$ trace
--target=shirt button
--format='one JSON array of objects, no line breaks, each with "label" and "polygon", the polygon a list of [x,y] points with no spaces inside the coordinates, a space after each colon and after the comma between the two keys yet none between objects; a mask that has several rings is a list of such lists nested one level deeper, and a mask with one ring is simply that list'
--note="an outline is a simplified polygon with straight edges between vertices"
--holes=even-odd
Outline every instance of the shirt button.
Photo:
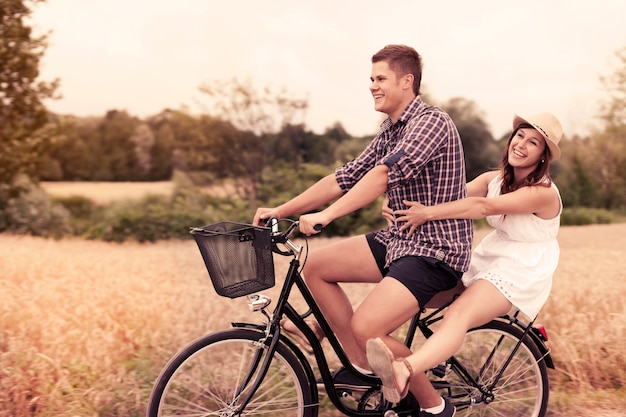
[{"label": "shirt button", "polygon": [[443,260],[445,256],[445,252],[442,250],[437,250],[436,254],[435,252],[435,257],[436,259],[441,261]]}]

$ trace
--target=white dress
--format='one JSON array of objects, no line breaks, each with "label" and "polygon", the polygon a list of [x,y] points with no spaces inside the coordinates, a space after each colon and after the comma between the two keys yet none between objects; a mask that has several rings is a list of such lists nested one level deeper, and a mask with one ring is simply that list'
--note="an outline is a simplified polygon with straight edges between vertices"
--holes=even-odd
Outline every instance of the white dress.
[{"label": "white dress", "polygon": [[[469,269],[463,276],[463,284],[468,288],[476,279],[484,279],[494,284],[512,304],[529,318],[534,319],[548,298],[552,285],[552,278],[557,266],[560,252],[559,246],[556,238],[560,224],[561,205],[559,215],[552,219],[543,219],[531,214],[512,214],[488,216],[486,221],[496,229],[487,235],[473,251]],[[499,196],[502,181],[499,175],[489,183],[487,197]],[[552,183],[552,187],[558,192],[557,187]]]}]

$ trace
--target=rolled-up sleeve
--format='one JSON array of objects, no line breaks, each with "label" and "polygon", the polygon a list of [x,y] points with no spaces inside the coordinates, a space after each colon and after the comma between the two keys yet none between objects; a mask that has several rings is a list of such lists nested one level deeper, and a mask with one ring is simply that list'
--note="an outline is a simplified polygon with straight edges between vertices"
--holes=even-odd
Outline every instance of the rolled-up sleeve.
[{"label": "rolled-up sleeve", "polygon": [[432,112],[417,118],[409,120],[403,133],[403,140],[399,141],[392,151],[382,161],[389,167],[388,180],[388,189],[392,189],[408,182],[418,177],[426,165],[439,157],[445,149],[450,133],[450,124],[448,119],[438,112]]},{"label": "rolled-up sleeve", "polygon": [[335,170],[335,178],[341,189],[344,194],[346,193],[378,163],[378,155],[380,155],[380,148],[383,146],[380,135],[373,139],[358,157]]}]

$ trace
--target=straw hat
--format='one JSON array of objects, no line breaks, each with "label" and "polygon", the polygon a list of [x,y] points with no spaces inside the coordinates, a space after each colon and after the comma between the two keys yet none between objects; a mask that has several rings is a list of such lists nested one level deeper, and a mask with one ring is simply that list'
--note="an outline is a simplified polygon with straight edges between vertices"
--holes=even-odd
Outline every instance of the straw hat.
[{"label": "straw hat", "polygon": [[545,139],[550,152],[549,160],[553,161],[560,159],[561,152],[558,144],[562,138],[563,134],[562,126],[556,117],[550,113],[545,112],[524,119],[516,114],[513,121],[513,128],[514,132],[521,124],[529,124],[539,132]]}]

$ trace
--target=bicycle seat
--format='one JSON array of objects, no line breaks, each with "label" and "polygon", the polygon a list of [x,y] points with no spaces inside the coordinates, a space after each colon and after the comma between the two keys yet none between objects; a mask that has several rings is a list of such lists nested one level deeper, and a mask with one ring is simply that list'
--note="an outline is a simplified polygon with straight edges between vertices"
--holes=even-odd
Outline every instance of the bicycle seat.
[{"label": "bicycle seat", "polygon": [[452,301],[462,293],[466,288],[460,280],[455,287],[451,289],[437,293],[437,294],[423,307],[433,309],[439,308],[448,303]]}]

